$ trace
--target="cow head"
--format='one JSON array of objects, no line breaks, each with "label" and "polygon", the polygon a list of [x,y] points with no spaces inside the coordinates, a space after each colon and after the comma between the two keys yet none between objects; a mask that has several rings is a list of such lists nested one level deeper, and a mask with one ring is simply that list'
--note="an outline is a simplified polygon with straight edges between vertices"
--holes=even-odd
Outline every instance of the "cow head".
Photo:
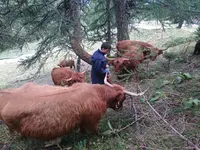
[{"label": "cow head", "polygon": [[71,78],[67,79],[63,79],[63,80],[66,84],[66,85],[70,86],[75,83],[80,82],[81,83],[85,82],[85,72],[79,72],[72,74]]},{"label": "cow head", "polygon": [[104,80],[104,82],[106,85],[111,87],[114,88],[117,94],[117,95],[114,96],[113,99],[112,99],[108,102],[106,103],[108,103],[108,107],[113,109],[116,110],[121,110],[123,107],[123,103],[125,99],[125,94],[127,94],[131,96],[140,96],[144,95],[144,93],[148,90],[143,91],[145,92],[137,93],[130,92],[126,90],[125,89],[125,88],[119,85],[114,84],[110,84],[107,80],[107,76],[108,76],[106,73]]},{"label": "cow head", "polygon": [[149,47],[150,51],[151,49],[149,56],[148,57],[153,61],[155,61],[158,55],[162,54],[164,52],[162,50],[154,47]]},{"label": "cow head", "polygon": [[63,60],[58,63],[60,64],[57,64],[57,66],[62,67],[66,67],[66,65],[67,61],[65,60]]},{"label": "cow head", "polygon": [[109,64],[114,66],[114,69],[115,73],[118,73],[125,68],[131,64],[131,61],[129,59],[125,58],[122,58],[118,57],[120,58],[115,58],[111,60],[109,60]]},{"label": "cow head", "polygon": [[71,78],[75,78],[73,79],[76,80],[78,82],[82,82],[80,83],[85,82],[85,72],[76,72],[78,73],[74,74],[75,75]]},{"label": "cow head", "polygon": [[[125,99],[125,95],[123,91],[123,87],[122,87],[118,85],[113,84],[113,87],[112,87],[115,91],[115,93],[112,93],[115,95],[111,96],[112,98],[107,101],[107,107],[111,108],[116,111],[121,110],[123,107],[123,103]],[[110,92],[109,95],[111,94]]]}]

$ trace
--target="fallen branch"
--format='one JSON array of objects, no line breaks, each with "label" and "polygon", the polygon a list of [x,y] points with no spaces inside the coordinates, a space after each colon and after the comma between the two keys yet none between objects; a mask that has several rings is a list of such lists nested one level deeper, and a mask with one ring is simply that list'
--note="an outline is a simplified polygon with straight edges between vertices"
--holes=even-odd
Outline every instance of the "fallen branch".
[{"label": "fallen branch", "polygon": [[[147,115],[147,114],[144,115],[141,117],[140,118],[125,126],[125,127],[119,129],[114,129],[111,127],[110,130],[108,130],[102,133],[102,135],[104,135],[105,136],[106,135],[107,136],[108,135],[116,134],[128,128],[129,127],[136,123],[137,121],[141,120],[142,118],[144,118],[145,115]],[[110,126],[111,126],[111,125]]]},{"label": "fallen branch", "polygon": [[[136,107],[133,100],[132,96],[130,96],[132,105],[131,105],[134,110],[134,119],[137,120],[138,120],[137,111]],[[138,122],[134,122],[136,123],[136,132],[137,130],[140,134],[140,130]]]},{"label": "fallen branch", "polygon": [[[136,120],[122,128],[118,129],[114,129],[117,131],[114,131],[118,133],[126,129],[134,124],[143,118],[144,118],[145,115],[142,116]],[[147,115],[147,114],[146,113],[146,115]]]}]

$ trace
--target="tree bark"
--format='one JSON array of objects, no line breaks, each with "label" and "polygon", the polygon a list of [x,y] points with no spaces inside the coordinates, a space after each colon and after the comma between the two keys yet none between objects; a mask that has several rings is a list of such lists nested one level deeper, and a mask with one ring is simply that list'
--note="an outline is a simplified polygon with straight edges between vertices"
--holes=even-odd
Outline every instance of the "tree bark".
[{"label": "tree bark", "polygon": [[128,29],[128,15],[126,11],[126,6],[127,0],[113,0],[114,5],[115,9],[116,22],[117,30],[117,39],[118,41],[123,40],[131,39],[129,38]]},{"label": "tree bark", "polygon": [[[85,51],[84,50],[81,45],[82,38],[81,34],[81,30],[80,15],[80,8],[78,7],[80,7],[79,3],[80,5],[80,0],[70,0],[70,16],[72,17],[71,19],[73,27],[74,27],[73,34],[71,37],[72,38],[71,41],[71,45],[73,50],[78,57],[79,57],[77,63],[80,63],[80,59],[81,59],[86,62],[90,64],[90,57],[92,56]],[[80,64],[77,64],[77,70],[80,71]]]},{"label": "tree bark", "polygon": [[106,4],[107,18],[107,42],[111,43],[111,24],[110,19],[111,21],[110,7],[110,0],[106,0]]},{"label": "tree bark", "polygon": [[91,63],[90,59],[91,55],[85,51],[84,50],[80,44],[77,40],[76,38],[73,38],[71,41],[72,48],[76,55],[80,56],[81,59],[89,64],[91,64]]},{"label": "tree bark", "polygon": [[[107,40],[106,41],[110,43],[112,42],[111,39],[111,21],[110,23],[111,19],[110,8],[110,4],[111,0],[106,0],[106,4],[107,18],[107,32],[106,37],[107,35]],[[106,55],[109,56],[110,56],[110,52]]]},{"label": "tree bark", "polygon": [[177,28],[180,29],[181,29],[184,22],[184,21],[185,20],[181,19],[178,24]]}]

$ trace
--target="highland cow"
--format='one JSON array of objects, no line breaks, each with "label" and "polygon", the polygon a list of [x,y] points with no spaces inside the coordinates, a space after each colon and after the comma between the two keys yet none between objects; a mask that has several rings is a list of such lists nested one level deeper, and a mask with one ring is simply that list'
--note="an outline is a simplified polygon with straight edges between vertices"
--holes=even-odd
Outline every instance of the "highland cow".
[{"label": "highland cow", "polygon": [[105,113],[107,108],[111,108],[114,110],[120,110],[123,106],[123,102],[125,99],[125,93],[134,96],[140,96],[144,94],[144,92],[140,93],[132,93],[127,91],[122,87],[118,85],[112,85],[106,81],[107,76],[106,74],[105,81],[105,85],[93,84],[81,83],[77,83],[70,87],[66,88],[67,87],[53,86],[47,85],[43,86],[32,83],[28,83],[23,86],[19,88],[9,89],[0,91],[0,118],[8,127],[10,131],[15,131],[21,134],[22,136],[45,140],[53,140],[59,137],[63,136],[68,133],[74,128],[79,127],[81,132],[91,132],[98,135],[98,123],[99,121]]},{"label": "highland cow", "polygon": [[52,80],[55,85],[65,85],[70,86],[75,83],[78,82],[85,82],[85,73],[83,72],[76,72],[69,68],[63,67],[65,68],[55,68],[57,67],[53,68],[51,74]]},{"label": "highland cow", "polygon": [[144,56],[142,52],[141,51],[137,51],[135,47],[134,46],[130,46],[128,47],[127,47],[129,51],[125,52],[122,56],[123,57],[113,58],[115,59],[110,59],[108,58],[109,65],[110,64],[114,66],[114,68],[115,72],[118,73],[125,69],[134,71],[139,63],[142,63],[144,59]]}]

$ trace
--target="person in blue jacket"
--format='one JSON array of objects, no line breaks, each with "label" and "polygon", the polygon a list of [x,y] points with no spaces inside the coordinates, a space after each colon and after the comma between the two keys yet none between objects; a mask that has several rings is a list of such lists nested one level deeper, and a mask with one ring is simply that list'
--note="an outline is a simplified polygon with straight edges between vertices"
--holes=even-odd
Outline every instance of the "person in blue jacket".
[{"label": "person in blue jacket", "polygon": [[107,72],[109,75],[109,71],[105,56],[104,55],[108,53],[111,49],[111,45],[107,42],[104,42],[103,44],[102,42],[101,49],[96,50],[92,56],[91,57],[91,65],[92,63],[91,76],[92,84],[104,84],[104,78]]}]

